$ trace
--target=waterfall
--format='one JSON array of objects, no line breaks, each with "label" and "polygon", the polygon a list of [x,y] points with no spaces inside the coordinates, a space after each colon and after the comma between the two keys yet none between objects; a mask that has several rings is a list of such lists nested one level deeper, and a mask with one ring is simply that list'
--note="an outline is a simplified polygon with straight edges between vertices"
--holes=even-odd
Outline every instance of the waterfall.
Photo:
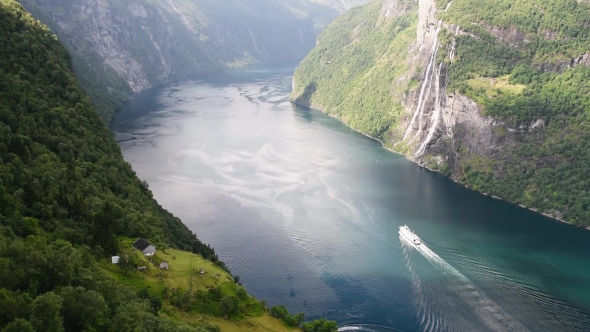
[{"label": "waterfall", "polygon": [[436,55],[438,48],[438,34],[442,25],[442,20],[439,20],[437,30],[436,28],[433,44],[435,51],[431,55],[426,71],[424,81],[423,81],[416,110],[415,111],[410,123],[401,141],[405,141],[412,130],[415,123],[417,117],[422,114],[422,110],[425,103],[425,94],[431,90],[426,88],[431,86],[428,85],[430,76],[434,66],[436,59]]},{"label": "waterfall", "polygon": [[445,12],[447,12],[447,11],[450,7],[453,1],[450,1],[447,5],[445,9]]},{"label": "waterfall", "polygon": [[433,119],[428,133],[426,138],[415,154],[415,156],[419,156],[424,153],[427,145],[431,141],[437,126],[439,122],[441,113],[440,96],[440,77],[443,63],[441,62],[439,66],[438,71],[436,75],[435,90],[435,108],[433,114]]},{"label": "waterfall", "polygon": [[424,75],[424,80],[422,83],[422,87],[420,90],[420,96],[418,99],[418,104],[410,122],[402,140],[403,142],[407,139],[409,134],[411,133],[415,123],[416,123],[416,118],[420,117],[420,126],[419,133],[421,132],[422,124],[422,115],[424,111],[424,106],[426,103],[425,93],[426,94],[430,93],[430,89],[431,85],[428,85],[430,77],[433,73],[434,68],[434,64],[436,61],[436,55],[438,51],[438,34],[442,25],[442,20],[438,20],[438,26],[434,34],[434,40],[432,44],[434,48],[434,52],[430,55],[430,59],[426,68],[426,72]]},{"label": "waterfall", "polygon": [[453,38],[451,50],[449,56],[451,63],[454,58],[456,42],[456,36],[458,35],[459,27],[460,26],[456,26],[456,29],[455,34]]},{"label": "waterfall", "polygon": [[438,44],[435,51],[433,54],[433,62],[432,66],[433,70],[432,72],[432,76],[430,80],[430,83],[427,89],[427,94],[424,99],[423,104],[418,115],[419,122],[417,131],[411,139],[410,142],[412,142],[417,138],[419,138],[422,134],[423,128],[423,124],[422,126],[423,120],[424,110],[431,92],[432,84],[432,82],[437,75],[436,74],[435,62],[437,57],[438,51]]}]

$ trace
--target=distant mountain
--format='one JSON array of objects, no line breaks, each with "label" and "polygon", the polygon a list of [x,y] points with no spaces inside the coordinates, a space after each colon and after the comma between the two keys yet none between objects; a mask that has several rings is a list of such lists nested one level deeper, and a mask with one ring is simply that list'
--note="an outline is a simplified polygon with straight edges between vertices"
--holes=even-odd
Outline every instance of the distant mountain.
[{"label": "distant mountain", "polygon": [[317,33],[338,16],[339,7],[305,0],[225,0],[221,1],[201,0],[20,0],[26,9],[52,29],[72,54],[75,72],[103,119],[109,122],[119,101],[133,92],[188,75],[247,65],[299,61],[314,47]]},{"label": "distant mountain", "polygon": [[317,45],[296,70],[292,100],[299,104],[317,108],[341,119],[352,127],[384,142],[385,146],[478,191],[510,201],[579,226],[590,227],[590,181],[586,178],[590,169],[590,93],[590,2],[586,0],[521,1],[455,0],[378,0],[344,13],[319,36]]}]

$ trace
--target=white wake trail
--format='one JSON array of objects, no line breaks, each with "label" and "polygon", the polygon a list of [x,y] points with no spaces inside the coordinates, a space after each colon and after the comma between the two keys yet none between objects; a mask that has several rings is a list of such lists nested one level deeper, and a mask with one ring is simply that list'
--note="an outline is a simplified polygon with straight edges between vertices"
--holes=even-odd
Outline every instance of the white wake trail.
[{"label": "white wake trail", "polygon": [[428,260],[441,270],[444,273],[452,277],[454,284],[453,291],[463,299],[473,310],[478,315],[488,328],[494,331],[529,331],[526,327],[516,320],[490,299],[472,282],[466,277],[435,253],[423,243],[417,246],[407,243],[419,252]]}]

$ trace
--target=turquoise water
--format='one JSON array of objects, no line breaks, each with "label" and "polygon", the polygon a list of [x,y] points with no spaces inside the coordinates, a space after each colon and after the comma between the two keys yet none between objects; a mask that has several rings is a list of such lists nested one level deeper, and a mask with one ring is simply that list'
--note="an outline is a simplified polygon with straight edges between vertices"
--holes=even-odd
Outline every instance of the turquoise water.
[{"label": "turquoise water", "polygon": [[[293,68],[252,68],[198,77],[138,93],[127,102],[112,124],[126,159],[149,185],[160,204],[178,216],[205,242],[210,243],[252,294],[271,305],[286,304],[292,312],[305,311],[308,318],[324,316],[343,324],[341,330],[392,331],[590,331],[590,233],[471,191],[435,173],[423,169],[320,112],[301,109],[288,103]],[[399,239],[398,228],[405,223],[425,241],[419,249]]]}]

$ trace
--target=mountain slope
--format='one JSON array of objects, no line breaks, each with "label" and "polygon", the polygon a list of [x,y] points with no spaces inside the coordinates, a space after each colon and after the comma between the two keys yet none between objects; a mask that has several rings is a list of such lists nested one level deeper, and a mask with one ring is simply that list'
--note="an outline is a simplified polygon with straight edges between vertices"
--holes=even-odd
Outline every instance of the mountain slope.
[{"label": "mountain slope", "polygon": [[28,236],[21,218],[30,218],[41,229],[52,232],[58,237],[76,244],[88,243],[93,233],[92,225],[100,214],[107,213],[117,227],[115,233],[141,237],[157,238],[160,242],[201,253],[206,257],[215,255],[212,250],[202,245],[181,222],[156,204],[146,184],[138,179],[129,164],[125,162],[112,134],[96,114],[72,72],[71,58],[51,32],[10,1],[4,1],[3,6],[3,32],[0,36],[1,43],[0,100],[0,119],[3,136],[0,151],[2,173],[0,188],[2,193],[3,225],[10,226],[16,235]]},{"label": "mountain slope", "polygon": [[590,142],[590,130],[586,119],[590,110],[589,81],[590,75],[589,4],[585,1],[567,0],[547,1],[419,0],[379,0],[349,12],[331,24],[319,38],[318,45],[300,65],[294,78],[295,88],[292,98],[297,103],[321,109],[340,118],[354,128],[382,140],[387,147],[476,190],[496,196],[580,226],[590,226],[590,185],[585,178],[590,165],[587,147]]},{"label": "mountain slope", "polygon": [[73,77],[70,56],[52,33],[11,0],[0,0],[0,128],[2,135],[0,146],[0,326],[5,331],[69,331],[91,328],[104,331],[110,324],[131,326],[124,312],[137,320],[135,325],[140,327],[142,319],[151,320],[153,329],[197,331],[201,330],[155,316],[149,305],[135,295],[132,289],[117,284],[96,266],[94,259],[118,252],[118,235],[149,237],[164,248],[167,242],[172,246],[190,250],[216,261],[213,250],[199,241],[179,220],[157,205],[146,185],[140,182],[124,159],[112,135],[92,108],[88,99]]},{"label": "mountain slope", "polygon": [[232,0],[220,1],[198,0],[158,0],[154,1],[100,0],[20,0],[22,4],[35,16],[50,27],[74,56],[74,69],[104,120],[109,121],[118,102],[130,93],[185,76],[251,64],[294,61],[301,60],[315,44],[316,32],[339,15],[335,9],[305,0],[290,1],[282,0]]},{"label": "mountain slope", "polygon": [[[53,33],[12,0],[0,0],[0,181],[0,332],[74,331],[218,332],[222,329],[232,331],[298,331],[304,315],[291,316],[284,307],[265,308],[265,303],[251,297],[218,259],[212,248],[204,244],[179,220],[158,205],[146,184],[138,179],[128,163],[124,161],[112,134],[99,117],[72,72],[72,59]],[[155,255],[147,257],[131,247],[138,237],[148,238],[157,248]],[[302,326],[327,326],[334,331],[336,323],[319,320]],[[111,259],[114,254],[120,255],[116,266]],[[166,269],[161,265],[165,259],[168,263]]]}]

